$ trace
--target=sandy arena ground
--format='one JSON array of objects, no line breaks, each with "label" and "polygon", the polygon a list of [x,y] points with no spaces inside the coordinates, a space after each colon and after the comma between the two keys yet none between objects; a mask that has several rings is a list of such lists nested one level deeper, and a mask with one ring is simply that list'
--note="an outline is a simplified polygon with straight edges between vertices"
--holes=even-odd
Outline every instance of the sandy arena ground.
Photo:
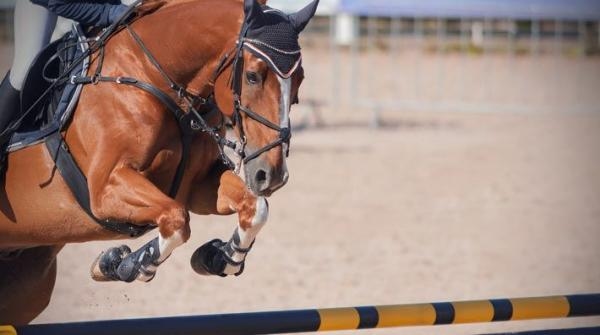
[{"label": "sandy arena ground", "polygon": [[[271,217],[248,260],[245,274],[237,278],[209,278],[196,275],[189,266],[189,259],[196,247],[215,237],[227,239],[235,226],[235,217],[193,217],[191,240],[162,265],[154,281],[148,284],[95,283],[89,278],[89,266],[99,252],[120,242],[68,245],[60,255],[58,280],[49,308],[34,321],[38,323],[119,318],[165,316],[303,308],[407,303],[600,292],[600,113],[522,114],[510,113],[418,113],[398,112],[384,116],[387,126],[378,130],[352,126],[338,111],[329,123],[338,125],[295,132],[289,165],[291,176],[289,184],[271,198]],[[575,326],[600,325],[599,318],[459,326],[363,331],[359,334],[463,334]],[[152,234],[129,244],[136,247],[153,238]]]},{"label": "sandy arena ground", "polygon": [[[193,217],[193,238],[163,265],[154,281],[148,284],[95,283],[88,277],[89,264],[100,251],[117,243],[91,243],[67,246],[60,256],[58,281],[51,305],[35,322],[48,322],[319,307],[401,303],[596,292],[600,291],[600,158],[597,151],[600,140],[600,115],[528,115],[421,114],[403,116],[393,127],[375,131],[363,128],[330,128],[296,133],[289,165],[292,175],[289,185],[271,198],[271,217],[248,260],[247,271],[239,278],[207,278],[196,275],[189,267],[189,258],[197,246],[214,237],[227,238],[234,227],[235,218]],[[362,334],[465,334],[474,332],[600,324],[600,318],[582,320],[566,320],[437,328],[371,331]]]}]

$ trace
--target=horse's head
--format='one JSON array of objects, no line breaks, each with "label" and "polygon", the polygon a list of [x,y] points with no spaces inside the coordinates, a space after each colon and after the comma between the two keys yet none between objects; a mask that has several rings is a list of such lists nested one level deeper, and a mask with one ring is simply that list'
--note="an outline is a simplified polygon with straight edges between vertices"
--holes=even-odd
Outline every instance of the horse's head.
[{"label": "horse's head", "polygon": [[237,43],[237,47],[231,63],[232,76],[220,76],[216,83],[215,92],[218,105],[225,115],[229,117],[239,142],[239,151],[243,164],[246,183],[255,194],[268,196],[286,183],[289,175],[285,161],[288,153],[291,134],[289,114],[291,105],[297,101],[298,90],[303,78],[303,72],[298,37],[316,11],[318,0],[314,1],[299,12],[288,15],[260,4],[253,0],[244,0],[245,17]]}]

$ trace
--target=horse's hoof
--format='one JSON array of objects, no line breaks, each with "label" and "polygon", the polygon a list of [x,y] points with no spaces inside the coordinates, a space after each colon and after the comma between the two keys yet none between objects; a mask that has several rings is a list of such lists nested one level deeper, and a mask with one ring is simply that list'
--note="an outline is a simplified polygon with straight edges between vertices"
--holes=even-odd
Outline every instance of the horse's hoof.
[{"label": "horse's hoof", "polygon": [[131,253],[130,247],[123,245],[122,246],[109,249],[100,253],[100,255],[96,258],[92,264],[90,271],[91,278],[96,281],[102,282],[111,281],[118,281],[119,279],[115,276],[116,270],[119,265],[126,256]]},{"label": "horse's hoof", "polygon": [[201,275],[214,275],[225,276],[224,271],[226,266],[226,262],[223,257],[221,247],[226,243],[219,239],[216,239],[206,243],[197,249],[192,256],[190,261],[191,265],[195,272]]}]

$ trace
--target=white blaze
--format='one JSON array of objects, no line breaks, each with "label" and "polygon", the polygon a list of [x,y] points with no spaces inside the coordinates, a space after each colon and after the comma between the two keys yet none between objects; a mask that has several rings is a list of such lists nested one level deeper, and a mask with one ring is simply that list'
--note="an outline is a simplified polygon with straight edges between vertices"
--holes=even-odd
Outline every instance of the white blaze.
[{"label": "white blaze", "polygon": [[[291,100],[292,82],[292,78],[284,78],[277,76],[280,86],[281,95],[280,102],[280,128],[286,128],[291,127],[290,120]],[[287,177],[287,169],[285,153],[288,151],[289,144],[283,142],[282,146],[283,160],[283,170]]]}]

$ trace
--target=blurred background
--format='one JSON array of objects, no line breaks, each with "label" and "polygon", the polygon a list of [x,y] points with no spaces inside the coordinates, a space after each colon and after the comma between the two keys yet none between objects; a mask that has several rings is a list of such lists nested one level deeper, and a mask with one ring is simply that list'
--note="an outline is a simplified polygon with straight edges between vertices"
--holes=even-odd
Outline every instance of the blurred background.
[{"label": "blurred background", "polygon": [[[319,66],[313,73],[321,75],[307,79],[327,83],[328,90],[317,89],[318,85],[310,85],[303,93],[316,108],[322,106],[331,110],[326,116],[341,113],[346,117],[358,113],[372,125],[376,125],[387,112],[408,111],[533,112],[587,112],[599,110],[598,84],[600,79],[598,61],[600,50],[600,5],[598,1],[528,0],[467,0],[389,1],[330,0],[320,2],[321,17],[312,24],[310,33],[304,35],[306,67]],[[270,1],[272,6],[292,10],[301,7],[300,1]]]},{"label": "blurred background", "polygon": [[[289,164],[291,176],[289,184],[270,199],[271,217],[248,260],[246,272],[240,278],[202,278],[192,272],[187,261],[196,247],[216,236],[226,240],[235,226],[235,218],[193,217],[192,239],[165,263],[151,284],[93,283],[87,269],[97,254],[117,241],[66,246],[59,259],[59,274],[52,303],[35,322],[53,322],[113,318],[237,312],[280,309],[385,304],[600,292],[600,64],[600,0],[321,0],[318,14],[301,37],[306,78],[293,113],[294,136]],[[576,320],[555,320],[446,327],[363,331],[359,334],[460,334],[599,325],[600,318]],[[0,70],[8,70],[12,54],[12,1],[2,0],[0,7]],[[308,1],[269,0],[269,6],[295,12]],[[127,243],[137,247],[151,237]]]}]

